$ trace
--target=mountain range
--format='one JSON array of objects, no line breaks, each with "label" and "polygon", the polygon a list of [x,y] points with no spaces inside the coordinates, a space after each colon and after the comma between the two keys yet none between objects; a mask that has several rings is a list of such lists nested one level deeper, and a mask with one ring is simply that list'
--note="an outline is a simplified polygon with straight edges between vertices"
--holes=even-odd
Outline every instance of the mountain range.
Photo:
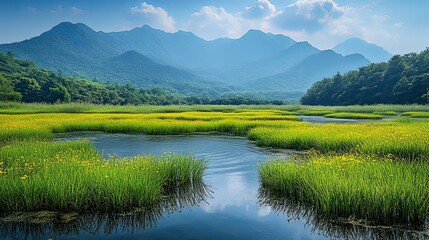
[{"label": "mountain range", "polygon": [[236,39],[225,38],[209,41],[204,40],[189,32],[168,33],[145,26],[128,31],[107,33],[95,31],[80,22],[76,24],[65,22],[36,37],[20,42],[0,45],[0,52],[13,51],[17,58],[31,60],[43,68],[68,74],[77,75],[108,82],[131,83],[140,87],[149,88],[156,87],[183,94],[214,97],[233,92],[251,92],[266,93],[267,98],[276,95],[271,92],[305,91],[315,82],[325,77],[329,77],[338,72],[344,73],[369,64],[376,59],[365,50],[365,45],[374,46],[361,40],[360,44],[362,52],[346,54],[347,46],[354,45],[346,42],[331,50],[321,51],[307,42],[298,42],[284,35],[277,35],[256,30],[250,30],[240,38]]}]

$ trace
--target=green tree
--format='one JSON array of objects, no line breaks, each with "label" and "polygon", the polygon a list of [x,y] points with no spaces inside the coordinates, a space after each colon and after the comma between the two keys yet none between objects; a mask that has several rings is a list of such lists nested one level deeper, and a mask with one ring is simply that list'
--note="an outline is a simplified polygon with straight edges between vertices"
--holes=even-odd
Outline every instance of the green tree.
[{"label": "green tree", "polygon": [[15,86],[15,90],[21,93],[23,97],[22,100],[25,102],[40,102],[40,95],[41,87],[37,81],[35,79],[27,77],[20,77],[17,82]]},{"label": "green tree", "polygon": [[51,103],[60,102],[62,102],[67,103],[71,101],[71,97],[67,90],[64,86],[60,86],[60,87],[51,88],[49,89],[49,93],[47,97],[47,101]]},{"label": "green tree", "polygon": [[21,101],[22,97],[23,96],[19,93],[14,91],[12,84],[1,74],[0,75],[0,101]]}]

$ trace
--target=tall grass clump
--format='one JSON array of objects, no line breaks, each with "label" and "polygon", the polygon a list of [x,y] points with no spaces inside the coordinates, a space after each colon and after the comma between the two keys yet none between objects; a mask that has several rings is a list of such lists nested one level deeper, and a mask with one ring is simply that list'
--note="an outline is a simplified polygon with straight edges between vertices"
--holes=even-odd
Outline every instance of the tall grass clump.
[{"label": "tall grass clump", "polygon": [[25,142],[13,143],[0,148],[0,212],[7,212],[49,210],[53,211],[104,212],[112,212],[128,210],[137,207],[148,207],[154,204],[167,194],[169,188],[174,187],[186,188],[190,183],[202,181],[202,177],[207,166],[205,162],[189,156],[171,155],[159,157],[149,156],[138,156],[130,158],[119,158],[113,157],[105,161],[89,142],[83,141],[76,142]]},{"label": "tall grass clump", "polygon": [[258,170],[262,187],[270,192],[280,194],[286,198],[311,208],[313,213],[324,218],[334,218],[338,217],[356,219],[362,219],[371,223],[392,225],[399,224],[405,224],[414,227],[422,227],[428,219],[429,213],[429,163],[420,161],[412,162],[394,161],[390,159],[351,154],[343,155],[312,155],[308,159],[276,160],[269,161],[261,165]]},{"label": "tall grass clump", "polygon": [[405,112],[400,115],[402,116],[408,116],[414,118],[429,118],[429,112]]},{"label": "tall grass clump", "polygon": [[377,112],[373,112],[373,114],[385,116],[398,116],[398,113],[394,111],[375,111]]},{"label": "tall grass clump", "polygon": [[287,128],[274,128],[262,127],[251,129],[248,135],[249,139],[256,140],[257,145],[278,148],[285,148],[301,150],[308,150],[313,149],[323,153],[335,152],[339,153],[346,152],[352,152],[362,154],[371,154],[381,156],[392,156],[399,159],[416,160],[429,160],[429,124],[426,122],[393,122],[395,123],[349,124],[325,124],[305,125]]}]

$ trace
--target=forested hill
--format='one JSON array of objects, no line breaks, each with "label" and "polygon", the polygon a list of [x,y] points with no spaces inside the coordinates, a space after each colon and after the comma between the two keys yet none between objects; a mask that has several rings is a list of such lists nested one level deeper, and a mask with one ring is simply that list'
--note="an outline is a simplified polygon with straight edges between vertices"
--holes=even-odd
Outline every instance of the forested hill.
[{"label": "forested hill", "polygon": [[255,100],[245,96],[235,95],[231,95],[215,99],[191,96],[186,96],[172,93],[155,88],[146,90],[142,89],[130,84],[107,84],[91,81],[84,78],[69,76],[65,76],[61,73],[55,73],[40,68],[30,61],[24,60],[17,60],[11,51],[7,55],[0,53],[0,101],[37,102],[51,103],[62,102],[81,102],[99,104],[110,104],[115,105],[138,104],[165,105],[176,104],[281,104],[280,101]]},{"label": "forested hill", "polygon": [[314,84],[301,99],[301,103],[307,105],[353,105],[357,104],[361,105],[368,104],[423,104],[429,102],[429,48],[419,54],[413,53],[402,55],[395,55],[387,62],[369,65],[342,75],[338,74],[332,77],[324,79]]}]

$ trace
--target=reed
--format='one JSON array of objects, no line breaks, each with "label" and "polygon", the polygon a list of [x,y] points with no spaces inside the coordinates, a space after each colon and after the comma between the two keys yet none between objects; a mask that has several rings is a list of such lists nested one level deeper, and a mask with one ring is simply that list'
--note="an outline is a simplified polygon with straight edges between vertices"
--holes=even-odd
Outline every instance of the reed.
[{"label": "reed", "polygon": [[154,204],[166,194],[166,189],[173,187],[185,187],[191,183],[201,181],[207,165],[204,161],[198,160],[191,156],[185,156],[172,154],[159,157],[149,156],[138,156],[130,158],[122,158],[112,157],[106,160],[99,154],[89,142],[85,141],[72,142],[20,142],[7,145],[0,149],[0,212],[32,211],[49,210],[53,211],[104,212],[115,212],[129,210],[136,207],[146,207]]},{"label": "reed", "polygon": [[405,112],[400,115],[402,116],[408,116],[412,118],[429,118],[429,112]]},{"label": "reed", "polygon": [[389,225],[402,224],[410,225],[414,228],[419,227],[424,227],[429,215],[429,189],[427,183],[429,179],[429,163],[418,161],[412,163],[366,155],[347,154],[343,155],[324,155],[314,154],[305,159],[297,158],[290,160],[273,160],[260,165],[258,170],[262,187],[274,193],[278,193],[286,198],[312,208],[317,215],[327,218],[338,218],[361,219],[373,223],[380,223]]},{"label": "reed", "polygon": [[361,154],[372,154],[380,156],[385,156],[392,155],[394,158],[412,160],[429,159],[429,122],[412,122],[406,123],[396,122],[394,123],[379,123],[357,124],[325,124],[305,125],[279,129],[264,127],[255,128],[250,130],[248,136],[251,140],[256,140],[258,145],[270,147],[303,150],[307,150],[314,149],[323,153],[335,152],[340,153],[349,152],[353,152]]}]

